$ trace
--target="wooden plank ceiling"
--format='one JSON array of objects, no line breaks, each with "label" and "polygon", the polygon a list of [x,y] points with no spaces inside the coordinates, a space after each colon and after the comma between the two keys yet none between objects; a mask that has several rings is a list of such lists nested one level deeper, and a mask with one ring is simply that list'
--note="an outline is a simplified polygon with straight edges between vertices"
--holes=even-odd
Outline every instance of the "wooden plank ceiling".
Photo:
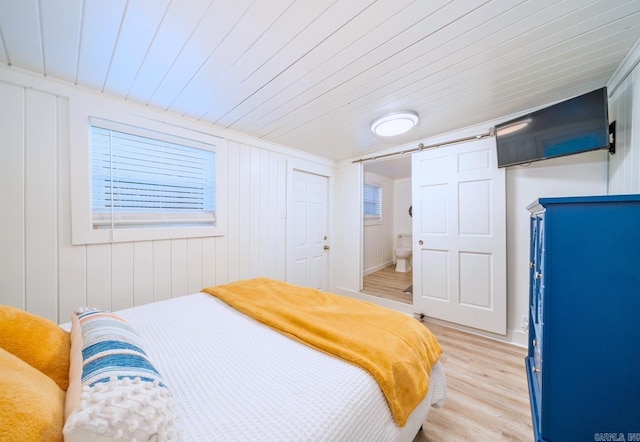
[{"label": "wooden plank ceiling", "polygon": [[[602,87],[640,36],[640,0],[459,0],[0,0],[0,63],[56,78],[153,107],[333,159],[350,158],[529,109]],[[418,111],[422,121],[410,134],[390,139],[377,138],[369,130],[370,121],[384,113],[404,109]]]}]

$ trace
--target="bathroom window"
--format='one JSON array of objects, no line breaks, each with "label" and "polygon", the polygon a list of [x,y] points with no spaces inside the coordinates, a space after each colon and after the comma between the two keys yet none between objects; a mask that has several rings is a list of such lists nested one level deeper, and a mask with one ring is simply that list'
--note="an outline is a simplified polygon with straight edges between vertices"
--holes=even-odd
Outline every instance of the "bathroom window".
[{"label": "bathroom window", "polygon": [[364,220],[366,222],[377,222],[381,221],[382,213],[381,214],[382,206],[382,190],[381,185],[364,183],[363,198]]}]

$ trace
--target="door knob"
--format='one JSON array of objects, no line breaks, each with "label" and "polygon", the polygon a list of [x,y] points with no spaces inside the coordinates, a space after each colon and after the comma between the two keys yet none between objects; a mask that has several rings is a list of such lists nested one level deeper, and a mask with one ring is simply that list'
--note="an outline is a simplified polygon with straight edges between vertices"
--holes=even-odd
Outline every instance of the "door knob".
[{"label": "door knob", "polygon": [[331,248],[327,245],[326,245],[322,248],[325,250],[329,250]]},{"label": "door knob", "polygon": [[423,245],[424,244],[423,240],[420,240],[418,241],[419,245]]}]

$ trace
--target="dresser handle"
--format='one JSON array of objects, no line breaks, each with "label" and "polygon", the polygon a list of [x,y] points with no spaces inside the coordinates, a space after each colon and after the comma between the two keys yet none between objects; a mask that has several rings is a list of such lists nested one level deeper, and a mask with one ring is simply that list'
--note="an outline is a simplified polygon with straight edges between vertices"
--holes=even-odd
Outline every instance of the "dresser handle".
[{"label": "dresser handle", "polygon": [[529,266],[531,267],[529,268],[533,268],[531,269],[535,268],[535,264],[534,262],[530,262]]},{"label": "dresser handle", "polygon": [[535,339],[533,339],[533,343],[532,341],[533,346],[537,346],[538,345],[538,341]]},{"label": "dresser handle", "polygon": [[543,276],[542,275],[540,272],[536,272],[535,274],[535,278],[538,279],[539,279]]},{"label": "dresser handle", "polygon": [[532,370],[534,373],[539,373],[542,371],[539,368],[535,367],[533,367]]}]

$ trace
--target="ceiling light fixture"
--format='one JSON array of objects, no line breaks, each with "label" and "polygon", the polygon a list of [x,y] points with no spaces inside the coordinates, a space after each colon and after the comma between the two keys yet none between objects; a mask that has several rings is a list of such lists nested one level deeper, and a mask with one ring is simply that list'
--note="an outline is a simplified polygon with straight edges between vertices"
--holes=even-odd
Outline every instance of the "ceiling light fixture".
[{"label": "ceiling light fixture", "polygon": [[374,134],[385,137],[399,135],[407,132],[413,128],[419,121],[419,117],[417,113],[412,111],[400,111],[384,115],[374,120],[371,124],[371,129]]}]

